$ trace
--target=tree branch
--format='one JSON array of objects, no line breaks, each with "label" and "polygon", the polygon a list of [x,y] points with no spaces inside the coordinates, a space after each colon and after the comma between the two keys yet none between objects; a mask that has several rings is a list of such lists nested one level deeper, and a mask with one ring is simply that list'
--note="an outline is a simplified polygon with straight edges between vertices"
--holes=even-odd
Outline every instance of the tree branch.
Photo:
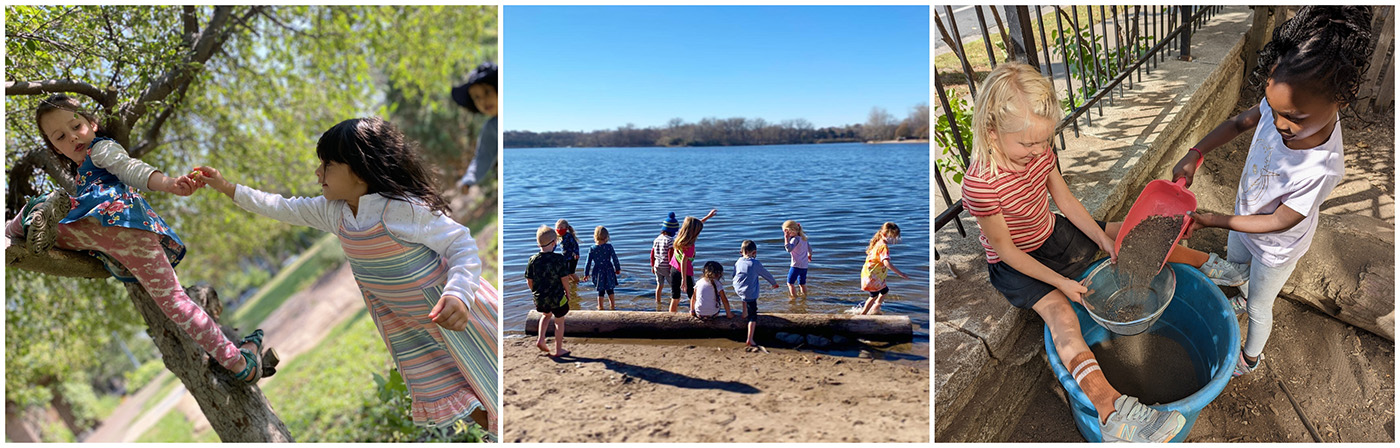
[{"label": "tree branch", "polygon": [[110,273],[106,270],[98,259],[86,254],[68,250],[54,249],[38,254],[34,254],[23,244],[8,244],[5,250],[6,268],[16,268],[47,275],[67,277],[100,279],[110,277]]},{"label": "tree branch", "polygon": [[181,17],[183,29],[183,39],[186,47],[193,47],[195,40],[199,33],[197,17],[197,11],[195,7],[191,5],[185,5],[182,10]]},{"label": "tree branch", "polygon": [[5,88],[5,95],[37,95],[57,93],[73,93],[90,97],[105,107],[109,107],[115,102],[116,92],[112,91],[107,91],[86,82],[70,79],[57,79],[55,80],[29,81],[6,81]]},{"label": "tree branch", "polygon": [[143,134],[141,143],[132,148],[130,152],[131,157],[139,158],[146,153],[160,145],[159,140],[159,136],[163,126],[176,111],[183,100],[188,89],[190,83],[184,83],[175,94],[174,100],[163,109]]}]

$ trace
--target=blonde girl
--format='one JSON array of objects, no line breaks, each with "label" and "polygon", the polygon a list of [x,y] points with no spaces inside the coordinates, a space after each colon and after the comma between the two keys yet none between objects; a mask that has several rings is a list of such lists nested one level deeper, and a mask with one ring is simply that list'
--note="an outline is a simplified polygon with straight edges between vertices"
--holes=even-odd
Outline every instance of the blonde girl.
[{"label": "blonde girl", "polygon": [[900,229],[895,223],[887,222],[874,234],[867,247],[867,257],[863,266],[861,281],[862,290],[868,292],[870,296],[862,306],[860,314],[878,314],[889,289],[885,281],[888,271],[892,271],[904,279],[910,278],[892,264],[888,252],[888,246],[900,242]]},{"label": "blonde girl", "polygon": [[808,269],[812,256],[807,237],[800,224],[793,220],[787,220],[782,225],[784,235],[785,249],[791,254],[791,261],[787,281],[790,300],[799,297],[797,293],[799,289],[802,297],[807,297],[807,290],[806,286]]},{"label": "blonde girl", "polygon": [[[1029,65],[1009,61],[994,68],[978,90],[973,121],[974,151],[963,185],[963,205],[978,221],[992,285],[1015,307],[1034,310],[1046,322],[1062,362],[1097,408],[1103,441],[1166,442],[1177,434],[1185,422],[1179,411],[1161,412],[1120,393],[1108,383],[1080,333],[1077,317],[1069,301],[1080,302],[1088,289],[1075,280],[1100,249],[1115,257],[1114,240],[1103,222],[1096,221],[1070,191],[1059,171],[1051,143],[1062,111],[1050,81]],[[1051,213],[1048,204],[1052,197],[1064,216]]]},{"label": "blonde girl", "polygon": [[608,299],[608,305],[606,309],[615,310],[614,290],[618,284],[618,276],[621,272],[619,260],[611,244],[608,230],[602,226],[596,226],[594,233],[595,245],[590,248],[589,257],[585,269],[585,274],[582,280],[587,281],[592,278],[598,292],[598,310],[604,310],[603,298],[605,294]]}]

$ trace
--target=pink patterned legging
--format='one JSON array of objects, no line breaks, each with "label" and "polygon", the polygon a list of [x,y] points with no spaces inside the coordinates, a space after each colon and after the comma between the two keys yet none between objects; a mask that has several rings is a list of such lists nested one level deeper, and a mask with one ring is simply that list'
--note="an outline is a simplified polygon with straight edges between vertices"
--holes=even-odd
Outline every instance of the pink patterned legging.
[{"label": "pink patterned legging", "polygon": [[[164,313],[224,367],[236,373],[245,367],[236,345],[224,336],[217,323],[187,296],[160,245],[160,235],[149,231],[114,226],[104,227],[90,218],[59,226],[55,246],[69,250],[96,250],[110,255],[127,268],[153,298]],[[17,217],[7,224],[6,234],[12,237],[22,238],[25,233],[19,222],[22,217]]]}]

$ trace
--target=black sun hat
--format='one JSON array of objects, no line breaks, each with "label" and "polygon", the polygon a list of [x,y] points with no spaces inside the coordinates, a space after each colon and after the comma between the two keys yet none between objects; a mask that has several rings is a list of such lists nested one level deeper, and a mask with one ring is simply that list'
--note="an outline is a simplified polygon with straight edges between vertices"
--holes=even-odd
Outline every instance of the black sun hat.
[{"label": "black sun hat", "polygon": [[491,62],[483,62],[474,69],[468,76],[467,82],[461,85],[454,87],[451,91],[451,96],[456,103],[474,113],[481,114],[482,112],[477,109],[468,92],[470,86],[480,83],[484,83],[491,86],[493,89],[497,88],[498,73],[499,69],[495,63]]}]

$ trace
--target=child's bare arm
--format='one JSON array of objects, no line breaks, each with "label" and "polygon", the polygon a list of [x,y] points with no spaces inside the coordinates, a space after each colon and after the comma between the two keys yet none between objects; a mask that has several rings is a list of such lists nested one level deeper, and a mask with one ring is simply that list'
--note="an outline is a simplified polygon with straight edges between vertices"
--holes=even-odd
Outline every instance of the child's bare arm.
[{"label": "child's bare arm", "polygon": [[201,174],[199,181],[226,195],[231,199],[235,198],[236,185],[224,178],[219,171],[211,167],[203,166],[194,169]]},{"label": "child's bare arm", "polygon": [[1219,125],[1194,146],[1200,153],[1196,151],[1188,151],[1172,169],[1172,180],[1186,178],[1186,187],[1191,186],[1196,169],[1196,162],[1203,154],[1227,143],[1243,133],[1256,127],[1261,118],[1261,112],[1257,105],[1250,109],[1235,116]]},{"label": "child's bare arm", "polygon": [[1304,215],[1285,205],[1280,205],[1273,214],[1263,215],[1231,215],[1207,213],[1193,213],[1194,220],[1191,227],[1192,232],[1204,227],[1218,227],[1245,233],[1268,233],[1282,231],[1293,227],[1305,219]]},{"label": "child's bare arm", "polygon": [[533,290],[533,280],[528,278],[527,279],[527,288]]},{"label": "child's bare arm", "polygon": [[725,311],[725,316],[726,318],[730,317],[731,309],[729,301],[727,299],[727,295],[725,292],[724,288],[721,286],[717,288],[717,293],[719,297]]},{"label": "child's bare arm", "polygon": [[1057,170],[1051,170],[1047,180],[1048,189],[1056,204],[1068,219],[1082,232],[1093,240],[1102,249],[1116,259],[1115,241],[1108,237],[1105,231],[1099,227],[1087,210],[1069,189],[1066,182]]},{"label": "child's bare arm", "polygon": [[976,217],[980,228],[995,252],[1000,256],[1002,262],[1022,273],[1051,285],[1064,292],[1071,300],[1079,301],[1088,289],[1082,285],[1059,274],[1033,258],[1017,247],[1013,241],[1003,215],[999,213],[994,215]]},{"label": "child's bare arm", "polygon": [[707,215],[702,218],[701,219],[702,222],[706,222],[717,214],[717,209],[711,209],[707,214]]},{"label": "child's bare arm", "polygon": [[883,261],[884,266],[889,270],[895,273],[901,277],[901,278],[908,279],[909,277],[893,265],[893,263],[887,259]]}]

